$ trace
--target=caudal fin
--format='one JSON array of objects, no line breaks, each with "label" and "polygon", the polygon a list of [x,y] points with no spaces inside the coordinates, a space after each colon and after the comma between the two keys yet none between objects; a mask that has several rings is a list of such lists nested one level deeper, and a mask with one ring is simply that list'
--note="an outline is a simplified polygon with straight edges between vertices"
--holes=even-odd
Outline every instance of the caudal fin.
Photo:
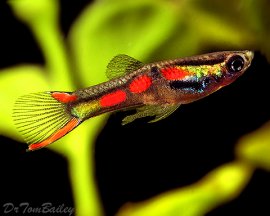
[{"label": "caudal fin", "polygon": [[13,110],[13,118],[16,126],[29,146],[28,150],[35,150],[44,147],[61,138],[80,124],[81,120],[72,115],[68,110],[68,103],[74,100],[76,100],[76,96],[69,93],[63,92],[44,92],[40,93],[34,93],[27,95],[22,96],[15,102],[15,106]]}]

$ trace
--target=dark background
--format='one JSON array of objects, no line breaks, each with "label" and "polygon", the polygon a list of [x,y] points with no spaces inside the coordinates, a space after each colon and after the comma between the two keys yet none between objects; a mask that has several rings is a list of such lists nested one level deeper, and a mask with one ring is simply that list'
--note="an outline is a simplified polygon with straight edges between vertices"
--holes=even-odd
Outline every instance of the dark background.
[{"label": "dark background", "polygon": [[[171,116],[162,121],[152,124],[146,124],[145,118],[126,126],[121,126],[121,119],[127,114],[119,113],[111,115],[107,124],[97,139],[95,147],[96,175],[98,185],[105,210],[108,215],[113,215],[124,203],[144,200],[167,190],[177,188],[188,185],[200,179],[208,172],[221,165],[234,159],[234,147],[239,137],[258,128],[270,119],[269,93],[270,67],[263,55],[256,51],[254,62],[251,67],[244,75],[231,85],[202,100],[188,105],[184,105]],[[0,213],[4,203],[11,202],[16,205],[22,202],[29,202],[32,206],[39,205],[45,202],[51,202],[56,205],[63,203],[67,206],[74,206],[66,160],[61,156],[47,149],[43,149],[32,153],[24,153],[25,146],[10,139],[0,136],[1,149],[0,154]],[[29,30],[21,23],[17,21],[8,7],[2,0],[0,6],[0,68],[9,67],[22,62],[44,64],[42,55]],[[270,215],[269,203],[270,195],[270,173],[262,170],[257,170],[243,193],[235,200],[212,211],[208,216],[232,215],[246,215],[252,213],[256,215]],[[74,1],[61,0],[61,24],[63,32],[66,35],[72,22],[88,2],[88,0]]]}]

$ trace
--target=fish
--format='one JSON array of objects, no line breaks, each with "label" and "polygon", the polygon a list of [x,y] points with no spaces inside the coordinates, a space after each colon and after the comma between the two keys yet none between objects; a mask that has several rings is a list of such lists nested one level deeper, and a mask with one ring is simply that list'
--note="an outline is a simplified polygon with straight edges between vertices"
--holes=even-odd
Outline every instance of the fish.
[{"label": "fish", "polygon": [[254,55],[253,51],[246,50],[242,51],[228,51],[216,52],[171,60],[165,60],[153,63],[145,64],[125,54],[120,54],[116,56],[108,63],[106,73],[109,81],[90,87],[79,89],[73,92],[55,91],[49,91],[36,93],[32,93],[19,97],[15,103],[13,111],[13,117],[16,127],[28,144],[28,151],[36,150],[46,146],[54,142],[67,134],[87,119],[109,112],[122,111],[133,109],[135,113],[124,117],[122,121],[123,126],[139,118],[148,117],[153,118],[148,122],[156,122],[165,118],[172,114],[180,105],[194,102],[207,96],[223,87],[228,85],[233,82],[244,73],[251,64]]}]

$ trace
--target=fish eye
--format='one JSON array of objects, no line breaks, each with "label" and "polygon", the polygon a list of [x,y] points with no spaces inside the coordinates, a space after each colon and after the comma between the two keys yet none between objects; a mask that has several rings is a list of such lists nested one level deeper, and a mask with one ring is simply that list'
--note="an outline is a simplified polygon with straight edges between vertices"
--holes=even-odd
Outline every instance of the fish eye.
[{"label": "fish eye", "polygon": [[241,71],[243,69],[244,65],[244,60],[241,56],[237,55],[232,57],[228,60],[227,65],[228,71],[231,73],[235,73]]}]

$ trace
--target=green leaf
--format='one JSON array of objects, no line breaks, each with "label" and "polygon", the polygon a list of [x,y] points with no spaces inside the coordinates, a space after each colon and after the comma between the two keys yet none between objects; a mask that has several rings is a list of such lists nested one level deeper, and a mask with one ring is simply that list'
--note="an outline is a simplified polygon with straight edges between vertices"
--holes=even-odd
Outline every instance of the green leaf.
[{"label": "green leaf", "polygon": [[70,61],[68,58],[68,54],[58,24],[59,4],[57,0],[9,0],[10,4],[16,16],[28,26],[34,35],[40,47],[45,59],[45,64],[52,90],[62,90],[71,91],[76,89],[70,73],[71,73],[70,64],[69,66]]},{"label": "green leaf", "polygon": [[219,205],[229,201],[239,195],[250,179],[250,178],[253,173],[253,169],[245,164],[237,161],[222,166],[211,172],[198,182],[189,186],[168,192],[162,194],[149,200],[135,204],[128,203],[119,211],[118,216],[162,216],[166,215],[175,216],[194,216],[203,215]]},{"label": "green leaf", "polygon": [[49,86],[46,77],[45,71],[40,67],[32,65],[23,65],[15,67],[11,68],[3,69],[0,72],[0,99],[1,103],[0,110],[0,134],[11,137],[18,140],[22,141],[22,137],[18,133],[14,125],[12,118],[12,112],[15,100],[20,96],[31,92],[42,91],[48,90]]},{"label": "green leaf", "polygon": [[165,1],[155,0],[139,0],[135,1],[101,1],[89,6],[81,15],[74,24],[71,30],[69,37],[75,63],[83,86],[87,86],[106,81],[105,73],[106,67],[110,59],[119,54],[127,54],[137,59],[143,60],[158,46],[165,40],[171,32],[176,22],[174,18],[174,11],[172,5]]},{"label": "green leaf", "polygon": [[267,170],[270,171],[270,122],[269,122],[263,126],[259,129],[249,134],[248,134],[241,138],[237,147],[236,152],[237,156],[242,160],[254,166],[255,167],[262,168]]}]

